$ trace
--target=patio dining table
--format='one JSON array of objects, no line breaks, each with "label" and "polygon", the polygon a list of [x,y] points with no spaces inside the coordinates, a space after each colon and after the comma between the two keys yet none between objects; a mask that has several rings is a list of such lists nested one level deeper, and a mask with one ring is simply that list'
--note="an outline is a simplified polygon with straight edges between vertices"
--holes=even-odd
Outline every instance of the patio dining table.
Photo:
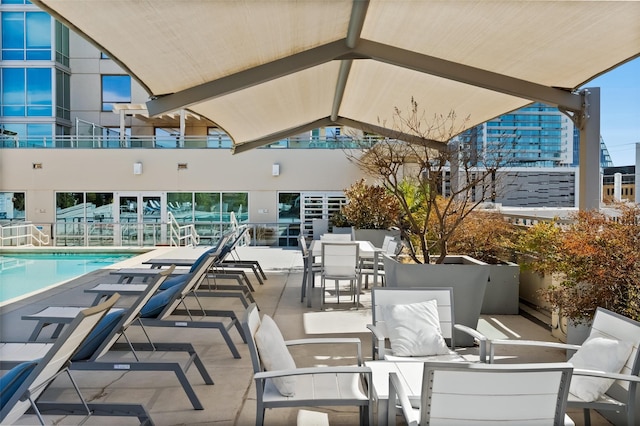
[{"label": "patio dining table", "polygon": [[[307,292],[307,306],[312,308],[312,293],[311,293],[314,283],[315,277],[313,273],[313,264],[315,259],[322,257],[322,245],[323,241],[319,240],[312,240],[309,250],[310,259],[307,263]],[[345,241],[345,243],[358,243],[359,247],[359,256],[361,260],[364,259],[373,260],[374,265],[373,286],[377,285],[378,279],[378,272],[379,254],[382,250],[376,247],[369,241],[360,240],[362,241]],[[336,243],[336,241],[329,241],[332,243]]]}]

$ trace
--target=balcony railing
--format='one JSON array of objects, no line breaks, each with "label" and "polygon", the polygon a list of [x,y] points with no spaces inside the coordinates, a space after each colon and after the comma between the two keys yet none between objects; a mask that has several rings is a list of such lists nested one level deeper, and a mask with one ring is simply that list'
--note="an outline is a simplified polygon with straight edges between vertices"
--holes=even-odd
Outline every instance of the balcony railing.
[{"label": "balcony railing", "polygon": [[[140,148],[151,149],[231,149],[233,145],[230,138],[223,136],[122,136],[67,135],[69,136],[37,137],[0,136],[0,148],[52,148],[75,149],[136,149]],[[289,138],[267,145],[262,148],[271,149],[357,149],[371,146],[380,138],[376,137],[367,137],[363,139],[356,139],[346,136],[339,136],[332,138]]]}]

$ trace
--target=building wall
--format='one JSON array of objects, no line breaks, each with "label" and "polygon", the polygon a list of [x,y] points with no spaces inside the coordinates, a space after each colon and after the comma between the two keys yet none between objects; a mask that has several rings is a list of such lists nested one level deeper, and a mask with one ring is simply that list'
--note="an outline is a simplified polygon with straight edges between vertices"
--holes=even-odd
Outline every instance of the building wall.
[{"label": "building wall", "polygon": [[[348,160],[342,150],[312,149],[260,149],[241,154],[233,155],[226,149],[184,149],[178,150],[140,149],[3,149],[0,158],[0,192],[26,192],[25,207],[27,220],[40,223],[50,223],[55,221],[55,191],[71,192],[90,191],[116,192],[121,191],[154,192],[207,191],[249,191],[249,222],[277,222],[277,192],[282,191],[292,192],[301,191],[342,191],[363,176],[360,170]],[[141,175],[133,175],[133,165],[141,161],[143,170]],[[280,165],[280,176],[272,176],[272,166],[275,162]],[[187,163],[187,170],[178,170],[177,163]],[[33,163],[42,163],[42,169],[33,169]]]}]

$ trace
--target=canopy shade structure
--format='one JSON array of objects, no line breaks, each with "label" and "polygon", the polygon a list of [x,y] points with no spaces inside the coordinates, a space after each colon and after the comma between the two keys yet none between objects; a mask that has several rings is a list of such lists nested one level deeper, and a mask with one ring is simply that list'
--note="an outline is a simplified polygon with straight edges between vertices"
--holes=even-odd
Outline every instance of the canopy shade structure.
[{"label": "canopy shade structure", "polygon": [[437,146],[448,141],[392,127],[395,109],[408,110],[412,97],[428,117],[454,114],[464,120],[461,131],[536,101],[558,106],[580,121],[591,114],[584,108],[590,102],[575,90],[595,77],[640,54],[640,1],[592,1],[352,0],[35,0],[31,1],[90,40],[137,79],[149,92],[148,112],[153,116],[185,108],[214,122],[227,132],[234,142],[234,152],[241,152],[322,126],[343,125],[395,137],[400,130],[410,139]]}]

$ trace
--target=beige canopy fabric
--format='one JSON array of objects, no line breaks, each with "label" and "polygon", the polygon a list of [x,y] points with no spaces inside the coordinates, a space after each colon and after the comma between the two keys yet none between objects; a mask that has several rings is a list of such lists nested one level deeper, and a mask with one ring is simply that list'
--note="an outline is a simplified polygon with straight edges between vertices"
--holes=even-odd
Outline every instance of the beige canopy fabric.
[{"label": "beige canopy fabric", "polygon": [[[454,113],[465,121],[463,130],[538,100],[574,112],[578,118],[585,99],[574,90],[606,71],[640,54],[640,1],[581,1],[305,0],[31,0],[81,34],[125,68],[151,95],[146,107],[152,116],[185,108],[218,124],[233,138],[236,153],[322,126],[343,125],[387,135],[405,131],[407,138],[426,136],[393,126],[394,109],[407,110],[413,97],[427,117]],[[429,135],[423,142],[436,146],[443,141]]]}]

